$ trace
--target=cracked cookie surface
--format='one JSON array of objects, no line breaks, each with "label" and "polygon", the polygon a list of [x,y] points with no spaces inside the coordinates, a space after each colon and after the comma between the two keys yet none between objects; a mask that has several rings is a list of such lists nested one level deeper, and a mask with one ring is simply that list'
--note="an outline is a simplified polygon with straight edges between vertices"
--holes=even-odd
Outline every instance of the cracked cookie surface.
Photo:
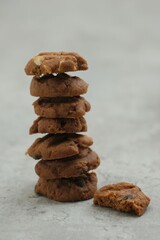
[{"label": "cracked cookie surface", "polygon": [[27,75],[39,75],[43,74],[60,73],[72,71],[86,70],[88,69],[88,65],[86,60],[81,56],[77,53],[71,52],[43,52],[34,57],[30,60],[29,61],[25,67],[25,71]]},{"label": "cracked cookie surface", "polygon": [[[92,138],[86,135],[76,134],[57,134],[55,135],[49,134],[41,138],[37,138],[35,141],[27,151],[26,153],[31,157],[35,159],[51,160],[70,157],[75,155],[79,155],[83,151],[81,149],[87,148],[93,144],[93,142]],[[83,153],[84,155],[84,150]]]}]

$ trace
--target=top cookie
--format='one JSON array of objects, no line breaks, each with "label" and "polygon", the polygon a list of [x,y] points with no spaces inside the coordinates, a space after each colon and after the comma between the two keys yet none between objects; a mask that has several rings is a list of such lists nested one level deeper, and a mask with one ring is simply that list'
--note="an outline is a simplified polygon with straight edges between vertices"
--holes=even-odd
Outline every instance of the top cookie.
[{"label": "top cookie", "polygon": [[38,76],[44,74],[61,73],[73,71],[86,70],[88,69],[87,61],[77,53],[71,52],[43,52],[32,58],[27,64],[25,68],[25,71],[27,75],[34,75]]}]

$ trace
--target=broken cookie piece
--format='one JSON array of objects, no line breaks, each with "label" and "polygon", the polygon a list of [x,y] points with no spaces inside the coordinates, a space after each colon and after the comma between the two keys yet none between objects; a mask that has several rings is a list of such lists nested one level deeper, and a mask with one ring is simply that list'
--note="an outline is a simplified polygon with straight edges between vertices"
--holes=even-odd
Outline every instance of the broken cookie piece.
[{"label": "broken cookie piece", "polygon": [[94,204],[106,207],[109,207],[119,211],[126,212],[134,212],[136,215],[141,216],[145,211],[150,202],[150,198],[145,195],[138,186],[135,185],[131,183],[123,182],[119,182],[121,183],[107,185],[96,191],[95,195],[94,196]]}]

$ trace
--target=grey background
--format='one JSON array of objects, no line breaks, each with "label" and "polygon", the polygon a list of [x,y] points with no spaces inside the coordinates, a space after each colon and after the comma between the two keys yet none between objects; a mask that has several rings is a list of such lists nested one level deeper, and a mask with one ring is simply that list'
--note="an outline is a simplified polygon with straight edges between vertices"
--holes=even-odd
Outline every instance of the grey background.
[{"label": "grey background", "polygon": [[[74,0],[62,1],[48,0],[44,1],[0,0],[0,7],[0,112],[0,132],[1,136],[0,147],[0,240],[14,239],[19,240],[24,239],[28,240],[53,239],[74,239],[78,240],[85,239],[133,239],[157,239],[160,234],[160,176],[159,172],[160,164],[160,33],[159,29],[160,17],[160,2],[143,0],[109,0],[94,1]],[[150,206],[144,215],[140,218],[103,208],[93,206],[92,201],[64,204],[48,200],[42,197],[37,197],[33,190],[37,177],[34,171],[35,162],[23,154],[37,136],[28,136],[28,129],[35,118],[31,104],[35,99],[29,95],[29,86],[31,77],[25,75],[23,69],[29,58],[42,51],[63,51],[78,51],[88,60],[90,68],[85,72],[77,72],[77,75],[85,79],[90,85],[86,98],[92,103],[92,111],[86,115],[89,128],[88,134],[92,136],[94,140],[93,149],[97,151],[101,159],[101,165],[97,171],[99,179],[98,186],[100,187],[111,182],[126,181],[138,184],[152,199]]]}]

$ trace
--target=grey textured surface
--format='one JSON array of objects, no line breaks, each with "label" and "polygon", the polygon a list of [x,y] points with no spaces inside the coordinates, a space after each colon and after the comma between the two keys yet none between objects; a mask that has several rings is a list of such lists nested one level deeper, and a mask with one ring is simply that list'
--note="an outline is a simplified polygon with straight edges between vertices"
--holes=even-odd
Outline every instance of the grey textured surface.
[{"label": "grey textured surface", "polygon": [[[126,0],[78,1],[40,1],[17,1],[0,0],[0,24],[1,36],[0,41],[1,65],[0,76],[1,85],[0,90],[0,131],[1,135],[0,148],[0,159],[1,163],[0,174],[0,240],[14,240],[69,239],[81,240],[86,239],[125,239],[129,240],[138,239],[155,240],[160,234],[160,186],[160,75],[160,36],[159,25],[160,17],[159,13],[160,1],[139,0],[131,1]],[[90,66],[89,70],[85,72],[78,72],[77,75],[84,78],[90,85],[89,91],[86,97],[92,104],[92,111],[87,116],[89,130],[88,134],[94,138],[94,148],[101,157],[101,165],[97,171],[99,179],[99,187],[111,182],[126,181],[138,184],[152,199],[151,203],[146,213],[140,218],[103,208],[93,206],[92,201],[64,204],[52,201],[36,196],[33,190],[37,178],[34,172],[35,161],[23,155],[25,150],[37,136],[28,136],[28,129],[35,117],[31,104],[34,99],[29,94],[30,77],[24,76],[23,67],[30,57],[42,51],[58,51],[61,50],[71,50],[79,52],[86,57]]]}]

